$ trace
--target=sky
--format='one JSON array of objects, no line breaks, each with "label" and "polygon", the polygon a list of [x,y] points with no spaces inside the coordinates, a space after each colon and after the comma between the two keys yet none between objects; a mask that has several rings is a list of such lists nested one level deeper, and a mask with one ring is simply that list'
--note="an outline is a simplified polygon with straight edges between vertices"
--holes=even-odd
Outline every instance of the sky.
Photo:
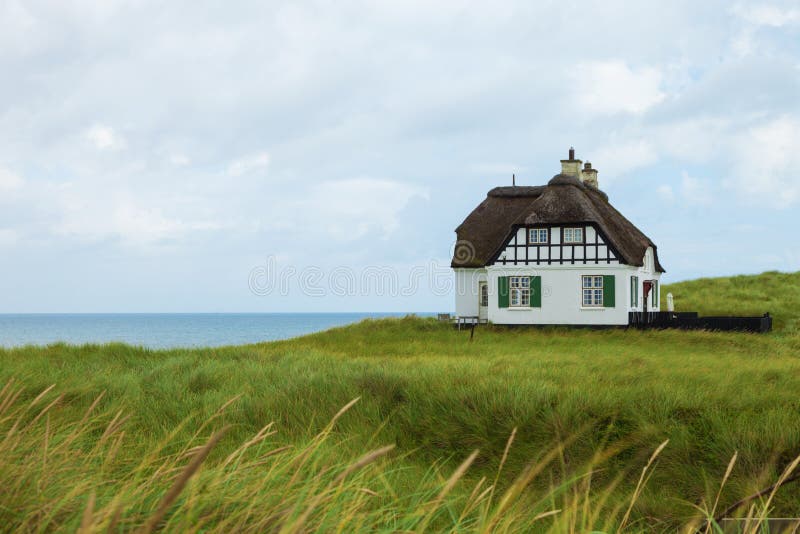
[{"label": "sky", "polygon": [[540,185],[557,173],[569,147],[599,170],[599,184],[614,205],[657,244],[666,283],[705,276],[800,270],[800,6],[797,2],[664,1],[401,1],[189,2],[0,0],[0,313],[59,312],[228,312],[453,311],[453,287],[449,262],[456,228],[494,185]]}]

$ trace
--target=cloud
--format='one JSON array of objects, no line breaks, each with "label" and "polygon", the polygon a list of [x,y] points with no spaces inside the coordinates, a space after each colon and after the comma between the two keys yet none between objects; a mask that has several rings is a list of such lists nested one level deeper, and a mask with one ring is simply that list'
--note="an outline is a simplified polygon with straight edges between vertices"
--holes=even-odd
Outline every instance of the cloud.
[{"label": "cloud", "polygon": [[624,175],[632,171],[655,163],[658,159],[658,154],[653,144],[643,139],[636,140],[626,140],[605,145],[593,151],[590,159],[599,170],[599,179],[601,183],[613,183],[617,177]]},{"label": "cloud", "polygon": [[161,207],[137,205],[132,199],[114,199],[106,206],[78,204],[69,204],[69,200],[65,201],[62,219],[54,228],[59,235],[89,242],[112,240],[124,246],[149,247],[185,239],[193,232],[219,230],[224,226],[213,221],[188,221],[173,215],[166,215]]},{"label": "cloud", "polygon": [[651,128],[652,141],[664,155],[685,162],[707,162],[723,150],[726,139],[730,138],[730,133],[736,130],[736,124],[731,120],[723,117],[711,116],[692,116],[687,118],[681,117],[655,126]]},{"label": "cloud", "polygon": [[190,222],[164,216],[160,209],[123,204],[115,208],[111,221],[110,230],[127,241],[139,244],[150,244],[163,241],[180,239],[190,232],[200,231],[217,230],[221,228],[220,224],[212,222]]},{"label": "cloud", "polygon": [[662,101],[666,95],[660,88],[663,76],[660,70],[654,67],[644,67],[632,70],[623,60],[581,62],[570,71],[577,104],[583,111],[594,114],[612,114],[621,112],[638,114],[643,112]]},{"label": "cloud", "polygon": [[172,154],[169,159],[171,164],[179,167],[189,165],[191,162],[190,158],[183,154]]},{"label": "cloud", "polygon": [[774,207],[785,208],[800,201],[800,175],[797,171],[800,167],[800,119],[787,115],[761,123],[738,134],[733,142],[732,150],[735,156],[735,163],[733,175],[733,184],[739,194],[751,202],[763,202]]},{"label": "cloud", "polygon": [[[10,83],[0,85],[0,189],[0,227],[14,233],[19,254],[4,254],[3,268],[25,288],[35,281],[21,258],[52,255],[56,248],[82,261],[63,276],[76,279],[113,258],[136,294],[172,290],[164,275],[170,260],[136,265],[138,255],[149,249],[193,255],[193,270],[213,282],[190,293],[211,303],[211,287],[234,309],[250,309],[251,300],[228,300],[237,290],[218,279],[219,272],[239,273],[236,257],[256,250],[281,252],[302,263],[337,254],[352,266],[389,257],[401,264],[446,253],[453,229],[493,185],[509,184],[513,172],[520,183],[543,184],[555,173],[570,144],[598,167],[601,187],[631,177],[614,189],[612,201],[648,232],[659,213],[643,212],[641,189],[651,190],[655,200],[672,197],[674,211],[682,207],[685,195],[712,199],[711,209],[690,210],[691,227],[723,225],[719,210],[748,202],[753,219],[770,219],[778,206],[798,206],[797,159],[768,151],[783,136],[796,146],[800,53],[795,2],[740,3],[733,9],[723,2],[590,1],[567,5],[513,0],[501,4],[453,1],[424,4],[304,1],[279,5],[249,0],[230,5],[176,1],[166,8],[151,0],[124,2],[0,2],[0,68]],[[669,228],[651,230],[699,251],[691,264],[714,265],[706,239],[672,221]],[[785,208],[779,228],[798,226],[797,215]],[[57,287],[40,298],[76,303]],[[109,310],[98,289],[85,306]],[[449,300],[418,308],[446,309]],[[777,249],[775,243],[759,242],[752,248]],[[37,301],[18,292],[18,302]]]},{"label": "cloud", "polygon": [[0,228],[0,247],[10,247],[17,244],[18,240],[18,233],[12,229]]},{"label": "cloud", "polygon": [[99,150],[114,150],[124,148],[126,145],[125,140],[115,132],[113,128],[100,124],[95,124],[88,129],[85,134],[87,139]]},{"label": "cloud", "polygon": [[656,191],[660,198],[665,202],[671,203],[674,199],[675,195],[671,186],[664,184],[657,187]]},{"label": "cloud", "polygon": [[5,192],[16,190],[22,187],[25,181],[18,175],[7,169],[0,167],[0,192],[5,191]]},{"label": "cloud", "polygon": [[270,163],[270,155],[265,151],[264,151],[237,159],[231,162],[228,167],[228,175],[232,177],[237,177],[256,172],[266,170]]},{"label": "cloud", "polygon": [[398,227],[400,223],[399,214],[412,198],[417,197],[428,199],[430,194],[427,189],[386,179],[361,177],[341,180],[324,182],[311,188],[300,202],[291,203],[291,219],[311,222],[314,231],[337,241],[353,241],[374,232],[380,238],[388,238]]},{"label": "cloud", "polygon": [[687,171],[682,171],[681,176],[681,194],[682,198],[687,204],[694,205],[710,205],[713,201],[713,196],[712,189],[708,181],[691,176]]},{"label": "cloud", "polygon": [[779,6],[767,4],[735,4],[731,11],[737,16],[748,23],[758,26],[780,27],[800,24],[800,9],[795,7],[785,8]]}]

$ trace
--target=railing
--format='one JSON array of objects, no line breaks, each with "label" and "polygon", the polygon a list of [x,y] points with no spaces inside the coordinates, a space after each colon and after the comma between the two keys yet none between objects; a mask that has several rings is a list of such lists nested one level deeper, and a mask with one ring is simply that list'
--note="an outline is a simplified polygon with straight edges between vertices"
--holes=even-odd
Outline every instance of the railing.
[{"label": "railing", "polygon": [[765,333],[772,330],[772,317],[767,313],[760,317],[712,316],[700,317],[697,312],[629,312],[629,326],[637,328],[665,328],[702,329],[716,331],[742,331],[760,333]]},{"label": "railing", "polygon": [[477,316],[456,316],[453,321],[457,326],[460,331],[464,327],[471,327],[480,323],[480,318]]}]

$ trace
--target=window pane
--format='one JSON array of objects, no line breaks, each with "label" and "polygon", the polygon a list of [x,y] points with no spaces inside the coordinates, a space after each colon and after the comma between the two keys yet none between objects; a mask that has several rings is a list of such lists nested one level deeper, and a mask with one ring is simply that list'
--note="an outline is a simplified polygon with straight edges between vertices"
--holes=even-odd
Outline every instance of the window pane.
[{"label": "window pane", "polygon": [[522,290],[521,293],[521,305],[524,306],[529,306],[530,304],[530,295],[528,290]]},{"label": "window pane", "polygon": [[594,292],[594,304],[598,306],[602,305],[603,299],[603,290],[601,289],[595,289]]},{"label": "window pane", "polygon": [[597,287],[602,288],[603,286],[603,279],[601,276],[597,276],[595,277],[594,278],[594,287],[599,288]]},{"label": "window pane", "polygon": [[545,229],[541,229],[539,232],[539,241],[545,244],[548,240],[547,232],[549,232]]},{"label": "window pane", "polygon": [[576,242],[580,242],[583,241],[583,230],[579,228],[574,230],[574,238]]},{"label": "window pane", "polygon": [[587,276],[583,276],[582,279],[583,282],[582,285],[583,288],[590,288],[591,286],[591,277]]},{"label": "window pane", "polygon": [[583,295],[583,305],[586,306],[591,306],[592,302],[592,297],[591,290],[585,289],[584,288]]}]

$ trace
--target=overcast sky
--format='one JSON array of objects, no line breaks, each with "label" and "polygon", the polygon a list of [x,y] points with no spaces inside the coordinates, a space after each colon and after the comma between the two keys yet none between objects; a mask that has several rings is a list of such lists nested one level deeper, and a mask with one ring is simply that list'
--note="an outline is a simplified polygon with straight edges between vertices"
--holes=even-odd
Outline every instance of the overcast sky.
[{"label": "overcast sky", "polygon": [[[448,265],[455,228],[495,185],[544,183],[557,173],[570,145],[599,170],[599,183],[614,205],[658,245],[666,282],[706,276],[800,269],[800,6],[797,2],[660,1],[380,2],[149,2],[0,0],[0,312],[258,311],[451,311]],[[397,272],[399,288],[364,287],[365,272]]]}]

